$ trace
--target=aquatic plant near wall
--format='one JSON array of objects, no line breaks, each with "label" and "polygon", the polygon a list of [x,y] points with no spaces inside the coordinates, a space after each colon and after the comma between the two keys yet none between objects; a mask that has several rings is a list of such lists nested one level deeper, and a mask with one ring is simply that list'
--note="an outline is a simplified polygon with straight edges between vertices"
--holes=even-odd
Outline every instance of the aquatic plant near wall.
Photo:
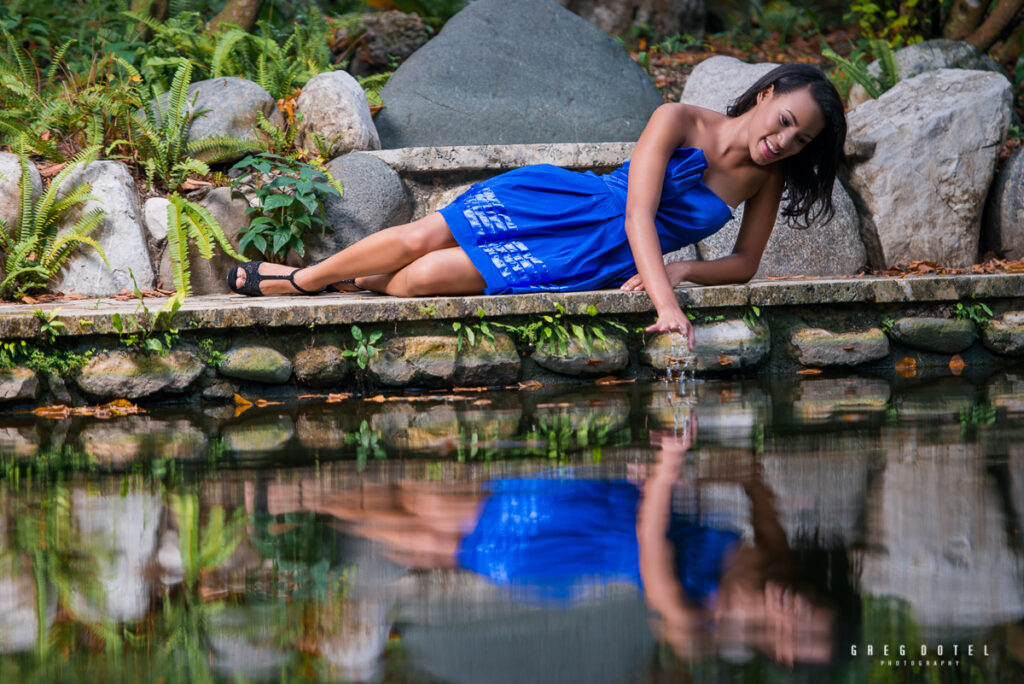
[{"label": "aquatic plant near wall", "polygon": [[99,150],[98,146],[90,147],[78,155],[58,173],[46,190],[37,200],[33,200],[31,178],[23,139],[19,152],[21,175],[19,183],[19,214],[17,222],[10,226],[0,219],[0,254],[3,260],[5,277],[0,282],[0,298],[8,298],[45,287],[75,250],[82,245],[91,246],[106,261],[102,248],[90,235],[98,226],[106,212],[101,208],[92,209],[63,231],[59,231],[62,223],[73,208],[86,201],[96,199],[89,195],[90,187],[87,183],[80,183],[60,194],[65,180],[73,173],[94,161]]}]

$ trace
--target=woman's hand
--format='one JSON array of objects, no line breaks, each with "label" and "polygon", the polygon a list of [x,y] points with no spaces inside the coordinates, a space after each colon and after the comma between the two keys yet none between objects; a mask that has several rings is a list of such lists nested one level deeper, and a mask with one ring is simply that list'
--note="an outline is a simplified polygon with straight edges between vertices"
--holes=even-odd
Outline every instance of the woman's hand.
[{"label": "woman's hand", "polygon": [[672,311],[659,311],[658,319],[655,323],[645,328],[645,332],[676,332],[685,336],[687,341],[687,347],[690,352],[694,351],[695,341],[695,335],[694,330],[689,320],[677,304]]},{"label": "woman's hand", "polygon": [[[685,262],[673,262],[665,265],[665,271],[669,281],[670,285],[674,288],[686,279],[685,274]],[[638,274],[631,277],[619,288],[624,291],[645,291],[645,286],[641,276]]]}]

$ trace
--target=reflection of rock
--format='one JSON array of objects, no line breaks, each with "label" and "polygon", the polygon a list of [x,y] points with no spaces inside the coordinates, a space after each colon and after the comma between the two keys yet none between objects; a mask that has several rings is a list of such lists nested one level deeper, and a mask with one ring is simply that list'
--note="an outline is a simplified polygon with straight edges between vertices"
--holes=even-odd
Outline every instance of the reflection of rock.
[{"label": "reflection of rock", "polygon": [[342,605],[319,613],[321,624],[327,614],[336,613],[341,618],[320,626],[325,632],[320,645],[320,651],[324,658],[340,670],[341,679],[359,681],[378,681],[382,664],[381,659],[384,653],[391,627],[387,604],[382,602],[365,599],[346,599]]},{"label": "reflection of rock", "polygon": [[872,544],[862,558],[861,589],[870,596],[902,598],[911,604],[917,623],[935,630],[960,632],[1017,620],[1024,616],[1024,585],[1019,554],[1010,549],[1003,504],[995,483],[986,473],[984,454],[977,445],[927,446],[905,445],[887,455],[888,464],[869,494],[865,536]]},{"label": "reflection of rock", "polygon": [[588,348],[575,338],[569,338],[564,355],[559,349],[553,348],[553,343],[549,343],[533,352],[530,357],[541,367],[561,374],[573,376],[588,375],[605,375],[619,371],[626,367],[629,361],[629,352],[624,341],[615,336],[608,336],[607,342],[594,338]]},{"label": "reflection of rock", "polygon": [[373,429],[380,432],[383,439],[392,444],[416,450],[425,449],[434,449],[447,445],[451,447],[459,441],[459,426],[455,409],[449,404],[420,405],[400,404],[390,404],[383,412],[374,414],[370,422]]},{"label": "reflection of rock", "polygon": [[847,377],[849,378],[817,378],[800,380],[795,389],[795,397],[792,405],[794,416],[799,420],[811,422],[827,420],[838,413],[872,411],[884,411],[890,396],[890,388],[888,382],[878,379],[869,378]]},{"label": "reflection of rock", "polygon": [[207,445],[206,435],[187,420],[167,421],[156,420],[147,416],[127,416],[106,422],[92,423],[82,430],[79,437],[87,453],[104,462],[122,463],[131,461],[140,456],[152,458],[198,459]]},{"label": "reflection of rock", "polygon": [[210,644],[214,669],[228,679],[239,680],[247,679],[256,681],[276,679],[275,675],[280,675],[280,667],[289,654],[281,648],[283,633],[288,627],[286,613],[274,605],[244,605],[232,604],[213,614],[206,637]]},{"label": "reflection of rock", "polygon": [[800,546],[795,542],[815,540],[822,545],[831,546],[837,542],[846,547],[860,538],[858,521],[862,514],[868,478],[868,458],[866,449],[856,452],[835,452],[793,453],[765,455],[762,459],[765,482],[774,493],[780,521],[792,546]]},{"label": "reflection of rock", "polygon": [[889,352],[888,339],[880,329],[874,328],[861,332],[851,332],[835,333],[824,329],[803,327],[793,330],[790,340],[796,360],[801,364],[807,366],[853,366],[884,358]]},{"label": "reflection of rock", "polygon": [[29,456],[35,454],[39,447],[39,436],[36,426],[27,426],[23,427],[6,427],[0,428],[0,454],[20,457]]},{"label": "reflection of rock", "polygon": [[131,493],[121,496],[89,495],[82,489],[73,492],[73,508],[80,536],[82,553],[90,557],[98,569],[96,586],[90,586],[86,577],[77,576],[72,587],[71,608],[78,616],[89,621],[111,620],[122,622],[142,619],[149,611],[151,584],[148,567],[155,552],[157,531],[161,521],[162,506],[158,497]]},{"label": "reflection of rock", "polygon": [[744,382],[733,380],[709,380],[688,388],[681,384],[668,383],[655,389],[648,400],[645,410],[652,428],[672,430],[681,434],[688,423],[691,412],[697,415],[700,440],[749,448],[754,428],[768,421],[771,409],[769,398],[759,385],[752,381]]},{"label": "reflection of rock", "polygon": [[998,409],[1004,409],[1009,413],[1024,413],[1024,373],[1011,371],[995,373],[985,384],[985,402]]},{"label": "reflection of rock", "polygon": [[555,396],[551,402],[538,403],[535,407],[532,416],[537,438],[548,441],[547,447],[549,454],[558,450],[579,447],[600,447],[611,441],[612,434],[628,425],[630,406],[628,396],[619,394],[610,394],[599,399],[570,402],[560,402]]},{"label": "reflection of rock", "polygon": [[[28,650],[36,645],[39,632],[39,626],[35,603],[35,591],[27,562],[17,563],[12,560],[11,564],[4,563],[4,567],[0,567],[0,653],[16,653]],[[12,574],[20,567],[21,575]]]},{"label": "reflection of rock", "polygon": [[261,416],[257,421],[254,417],[250,422],[233,424],[223,427],[222,436],[226,445],[230,450],[238,452],[261,452],[278,450],[290,440],[294,433],[294,428],[291,418],[287,416]]},{"label": "reflection of rock", "polygon": [[342,416],[338,414],[315,414],[310,412],[301,414],[296,421],[296,434],[300,442],[308,448],[313,449],[323,448],[328,449],[336,449],[345,446],[345,433],[341,426]]},{"label": "reflection of rock", "polygon": [[901,420],[929,419],[944,416],[957,416],[964,411],[969,411],[977,402],[978,390],[966,378],[948,377],[935,379],[929,383],[902,389],[892,399]]}]

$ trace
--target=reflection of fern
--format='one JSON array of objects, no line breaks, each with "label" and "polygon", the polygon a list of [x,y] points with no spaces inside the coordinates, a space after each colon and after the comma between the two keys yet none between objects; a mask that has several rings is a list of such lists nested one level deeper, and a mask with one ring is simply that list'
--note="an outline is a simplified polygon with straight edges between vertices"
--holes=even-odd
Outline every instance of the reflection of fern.
[{"label": "reflection of fern", "polygon": [[94,160],[98,151],[97,145],[78,154],[56,177],[38,200],[33,201],[31,178],[24,144],[19,151],[21,174],[19,185],[19,219],[11,227],[0,219],[0,251],[3,255],[5,276],[0,283],[0,297],[44,288],[76,248],[83,244],[88,245],[95,249],[105,261],[105,257],[99,244],[89,236],[98,226],[106,213],[97,207],[83,216],[62,234],[58,234],[58,228],[69,211],[78,204],[93,199],[89,194],[89,184],[80,183],[66,191],[62,197],[57,196],[62,184],[71,174]]},{"label": "reflection of fern", "polygon": [[227,255],[239,260],[244,260],[233,248],[218,223],[205,207],[174,194],[168,198],[170,202],[167,209],[168,221],[167,227],[168,247],[175,289],[186,296],[191,295],[188,247],[190,238],[195,243],[199,254],[202,258],[209,259],[213,258],[213,243],[216,242]]},{"label": "reflection of fern", "polygon": [[871,74],[868,68],[861,59],[852,60],[842,57],[825,45],[822,49],[822,54],[842,69],[845,74],[855,82],[861,85],[872,99],[876,99],[883,93],[892,87],[899,79],[898,70],[892,49],[885,40],[873,40],[871,44],[873,53],[878,56],[880,69],[880,76],[876,77]]}]

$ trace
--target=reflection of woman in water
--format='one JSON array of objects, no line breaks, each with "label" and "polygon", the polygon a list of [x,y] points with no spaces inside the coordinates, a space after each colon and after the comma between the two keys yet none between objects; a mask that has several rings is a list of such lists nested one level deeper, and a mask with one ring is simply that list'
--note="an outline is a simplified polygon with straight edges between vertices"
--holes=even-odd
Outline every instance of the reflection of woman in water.
[{"label": "reflection of woman in water", "polygon": [[[672,513],[672,496],[691,438],[663,437],[655,466],[640,487],[629,481],[548,477],[499,479],[487,484],[485,493],[472,484],[460,489],[434,483],[402,484],[335,493],[318,493],[303,485],[301,507],[343,519],[348,531],[384,543],[395,560],[414,568],[464,568],[532,598],[572,598],[578,589],[595,584],[627,582],[642,586],[647,603],[655,613],[654,630],[682,657],[692,657],[706,651],[708,639],[722,647],[753,646],[786,663],[829,661],[835,613],[805,590],[794,590],[794,560],[775,512],[772,493],[756,476],[742,483],[751,505],[754,544],[745,546],[736,532],[709,527]],[[272,506],[282,512],[298,503],[294,489],[289,493],[279,489]]]}]

